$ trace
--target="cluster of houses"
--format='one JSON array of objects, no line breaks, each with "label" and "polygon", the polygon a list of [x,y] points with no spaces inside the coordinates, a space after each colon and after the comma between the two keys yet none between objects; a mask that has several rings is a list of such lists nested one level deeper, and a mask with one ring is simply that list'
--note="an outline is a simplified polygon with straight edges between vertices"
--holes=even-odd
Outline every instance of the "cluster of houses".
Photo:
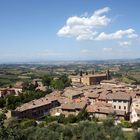
[{"label": "cluster of houses", "polygon": [[20,106],[11,112],[12,116],[20,118],[32,118],[37,119],[45,115],[50,114],[53,116],[57,116],[61,114],[63,114],[67,117],[70,113],[71,114],[77,115],[82,109],[86,109],[88,113],[89,117],[93,118],[94,117],[99,119],[103,119],[107,118],[107,116],[111,114],[115,114],[116,118],[119,119],[126,119],[131,121],[132,122],[136,121],[140,119],[140,88],[136,86],[128,85],[114,81],[115,80],[102,80],[104,81],[100,81],[100,84],[94,85],[89,85],[85,84],[85,85],[78,83],[73,85],[73,86],[65,88],[63,91],[55,91],[46,96],[42,98],[31,101]]},{"label": "cluster of houses", "polygon": [[6,88],[0,88],[0,97],[6,97],[10,95],[13,95],[18,96],[20,92],[21,93],[22,92],[22,88],[13,87],[13,88],[8,87]]},{"label": "cluster of houses", "polygon": [[[72,86],[66,88],[62,91],[54,91],[48,95],[39,99],[36,99],[17,107],[16,109],[11,111],[11,115],[14,117],[23,118],[29,118],[38,119],[45,115],[50,114],[53,116],[58,116],[61,114],[67,115],[72,114],[77,115],[81,110],[86,109],[87,112],[90,118],[106,119],[108,115],[112,114],[116,116],[116,119],[123,119],[130,120],[130,122],[134,122],[140,120],[140,87],[133,85],[124,84],[119,82],[115,80],[110,80],[110,75],[108,70],[105,74],[88,74],[80,76],[70,76],[72,82]],[[14,95],[18,96],[18,95],[22,90],[22,86],[21,88],[22,83],[18,83],[12,88],[0,88],[0,97],[5,97],[9,95]],[[38,81],[38,89],[44,91],[47,89],[42,85],[41,81]],[[37,79],[32,82],[36,83]]]},{"label": "cluster of houses", "polygon": [[[12,87],[9,86],[9,87],[0,88],[0,97],[6,97],[10,95],[18,96],[22,91],[23,87],[23,82],[18,82]],[[42,84],[41,79],[34,79],[32,82],[32,84],[35,84],[33,85],[37,84],[36,90],[44,91],[44,93],[47,89],[47,87],[43,85],[43,82]]]}]

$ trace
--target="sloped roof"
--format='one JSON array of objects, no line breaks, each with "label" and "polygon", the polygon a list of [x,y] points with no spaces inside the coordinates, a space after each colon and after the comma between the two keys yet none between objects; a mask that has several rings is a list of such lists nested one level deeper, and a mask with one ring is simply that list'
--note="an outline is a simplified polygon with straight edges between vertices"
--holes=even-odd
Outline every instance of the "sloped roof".
[{"label": "sloped roof", "polygon": [[116,92],[118,93],[111,94],[111,98],[114,100],[121,100],[130,101],[131,97],[131,95],[127,93],[123,92]]},{"label": "sloped roof", "polygon": [[86,102],[82,102],[78,103],[72,103],[62,104],[61,107],[63,109],[73,110],[78,109],[82,109],[86,106]]}]

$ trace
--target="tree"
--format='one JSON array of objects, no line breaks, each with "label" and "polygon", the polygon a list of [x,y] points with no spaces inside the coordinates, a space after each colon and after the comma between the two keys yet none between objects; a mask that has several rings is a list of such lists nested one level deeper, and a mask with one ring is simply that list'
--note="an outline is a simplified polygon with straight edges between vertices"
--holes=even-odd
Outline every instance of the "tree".
[{"label": "tree", "polygon": [[9,95],[8,97],[7,95],[6,102],[6,108],[9,109],[15,109],[15,107],[19,105],[21,101],[19,96]]},{"label": "tree", "polygon": [[88,118],[88,114],[85,108],[84,108],[78,113],[77,118],[78,121],[86,120]]},{"label": "tree", "polygon": [[140,120],[137,121],[132,123],[132,128],[135,129],[139,128],[140,126]]},{"label": "tree", "polygon": [[114,127],[114,120],[111,118],[106,118],[108,119],[104,120],[103,125],[106,130],[108,130],[112,127]]},{"label": "tree", "polygon": [[0,108],[3,108],[5,105],[5,99],[1,97],[0,98]]},{"label": "tree", "polygon": [[62,82],[64,85],[64,87],[67,87],[71,85],[71,81],[65,73],[63,76],[62,74],[59,78]]},{"label": "tree", "polygon": [[6,140],[5,137],[7,137],[7,131],[4,125],[4,120],[6,119],[6,115],[5,114],[1,112],[0,115],[0,140]]},{"label": "tree", "polygon": [[140,140],[140,132],[135,132],[133,139],[134,140]]},{"label": "tree", "polygon": [[45,115],[45,120],[48,125],[50,123],[56,121],[57,118],[54,116],[47,115],[46,117]]},{"label": "tree", "polygon": [[57,117],[58,124],[59,123],[64,123],[65,119],[65,115],[61,114]]},{"label": "tree", "polygon": [[132,125],[129,121],[123,120],[121,120],[121,124],[119,124],[123,127],[127,128],[131,128],[132,126]]},{"label": "tree", "polygon": [[121,127],[117,126],[114,125],[114,120],[112,118],[111,116],[111,118],[107,118],[103,123],[103,125],[104,131],[107,137],[107,139],[112,140],[116,139],[120,140],[118,139],[122,140],[126,140],[126,138],[125,138],[123,133],[121,129]]},{"label": "tree", "polygon": [[53,77],[49,75],[45,75],[42,80],[43,85],[44,85],[49,87],[51,84],[52,79],[53,81]]},{"label": "tree", "polygon": [[0,115],[0,125],[1,127],[4,123],[5,118],[6,120],[6,115],[5,114],[1,112]]},{"label": "tree", "polygon": [[27,90],[29,86],[29,82],[28,81],[24,81],[26,82],[22,83],[22,88],[23,90]]},{"label": "tree", "polygon": [[87,70],[85,74],[88,75],[88,74]]},{"label": "tree", "polygon": [[2,135],[1,139],[4,140],[23,140],[27,138],[25,137],[23,132],[21,128],[20,129],[20,124],[18,120],[14,119],[9,120],[11,121],[8,120],[7,124],[4,125],[3,131],[0,132],[2,132],[1,135],[2,133],[1,137]]},{"label": "tree", "polygon": [[[12,119],[5,124],[4,125],[5,116],[4,114],[0,114],[0,122],[2,122],[0,126],[0,140],[45,140],[43,139],[50,140],[63,140],[61,139],[68,140],[126,140],[126,138],[124,137],[122,129],[118,126],[115,126],[113,120],[109,118],[103,122],[104,123],[99,124],[95,122],[85,121],[80,122],[73,125],[69,124],[63,125],[56,122],[51,122],[47,125],[40,127],[39,127],[33,124],[36,124],[34,120],[25,119],[23,120]],[[76,116],[72,115],[69,115],[68,118],[69,122],[75,122]],[[140,138],[140,132],[136,132],[133,138],[133,140],[139,140]],[[57,120],[57,117],[54,118]]]},{"label": "tree", "polygon": [[81,69],[80,74],[80,76],[83,76],[83,73]]},{"label": "tree", "polygon": [[22,122],[20,124],[21,128],[24,129],[32,126],[36,126],[37,124],[35,120],[25,119],[26,120],[22,120]]},{"label": "tree", "polygon": [[37,81],[36,80],[34,85],[36,89],[39,85]]},{"label": "tree", "polygon": [[68,117],[66,119],[68,123],[76,123],[77,119],[77,117],[75,115],[72,114],[68,115]]},{"label": "tree", "polygon": [[73,136],[72,130],[70,126],[65,126],[63,131],[63,135],[64,139],[69,140],[71,140]]},{"label": "tree", "polygon": [[55,79],[57,80],[53,80],[51,84],[54,89],[61,90],[65,88],[63,87],[65,87],[63,82],[61,81],[63,80]]}]

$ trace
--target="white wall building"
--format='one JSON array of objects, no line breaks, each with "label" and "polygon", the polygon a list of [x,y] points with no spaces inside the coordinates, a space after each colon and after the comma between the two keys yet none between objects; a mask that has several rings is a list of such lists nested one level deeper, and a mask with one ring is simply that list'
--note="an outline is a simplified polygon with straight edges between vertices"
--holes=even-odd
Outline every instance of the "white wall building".
[{"label": "white wall building", "polygon": [[135,98],[135,100],[134,98],[132,102],[131,109],[130,120],[132,123],[138,121],[140,118],[140,98]]}]

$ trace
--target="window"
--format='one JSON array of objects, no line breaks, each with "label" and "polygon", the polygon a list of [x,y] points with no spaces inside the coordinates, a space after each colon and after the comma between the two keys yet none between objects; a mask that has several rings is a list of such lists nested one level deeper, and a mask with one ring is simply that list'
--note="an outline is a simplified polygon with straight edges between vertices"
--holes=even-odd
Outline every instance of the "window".
[{"label": "window", "polygon": [[127,101],[122,101],[125,103],[127,103]]},{"label": "window", "polygon": [[116,109],[116,106],[114,104],[114,109]]},{"label": "window", "polygon": [[121,109],[121,106],[119,106],[119,109]]},{"label": "window", "polygon": [[124,106],[124,110],[126,110],[126,106]]}]

